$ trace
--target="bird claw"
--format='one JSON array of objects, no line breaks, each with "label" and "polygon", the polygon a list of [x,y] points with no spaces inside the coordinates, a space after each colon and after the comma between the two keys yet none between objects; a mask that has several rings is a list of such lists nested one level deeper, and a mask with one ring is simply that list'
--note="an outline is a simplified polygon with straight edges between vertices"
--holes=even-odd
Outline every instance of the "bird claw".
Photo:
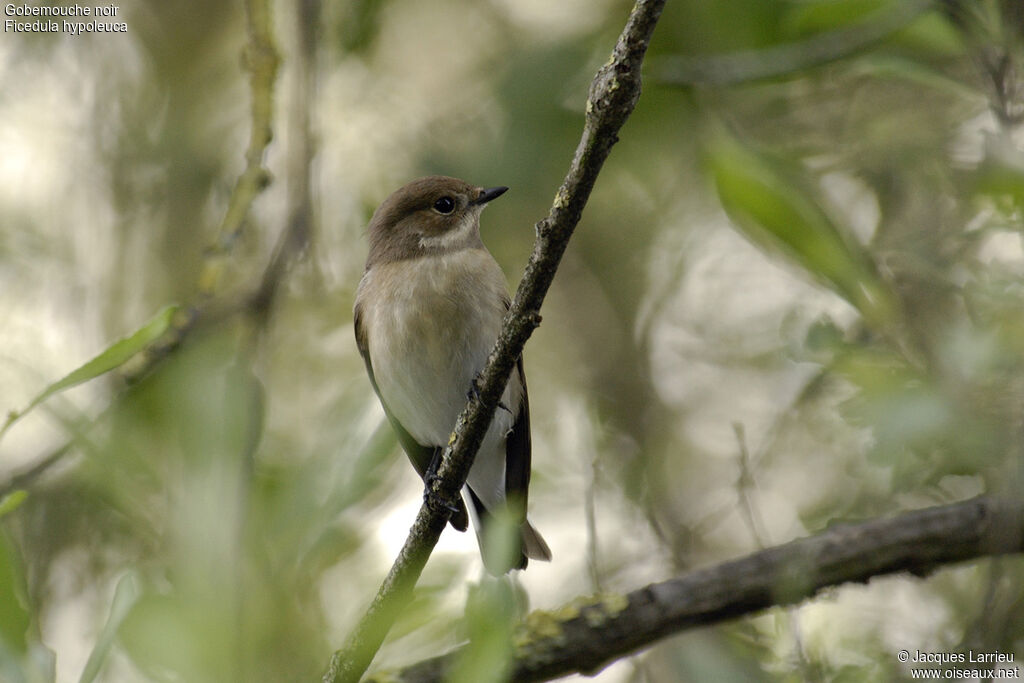
[{"label": "bird claw", "polygon": [[434,490],[434,483],[440,479],[438,473],[443,453],[443,449],[436,449],[429,465],[423,477],[424,485],[423,499],[426,504],[433,509],[445,509],[454,514],[460,512],[458,505],[447,500]]},{"label": "bird claw", "polygon": [[[466,395],[467,400],[475,400],[479,401],[481,397],[479,387],[482,374],[480,373],[472,380],[470,388],[467,392]],[[510,408],[501,401],[499,401],[497,407],[514,416]]]},{"label": "bird claw", "polygon": [[440,477],[435,473],[430,473],[424,479],[425,483],[423,495],[424,503],[433,509],[444,509],[453,514],[459,513],[460,509],[458,505],[449,501],[443,497],[435,490],[433,485]]},{"label": "bird claw", "polygon": [[482,373],[478,373],[471,382],[470,387],[466,394],[467,400],[480,400],[480,391],[479,386],[482,375]]}]

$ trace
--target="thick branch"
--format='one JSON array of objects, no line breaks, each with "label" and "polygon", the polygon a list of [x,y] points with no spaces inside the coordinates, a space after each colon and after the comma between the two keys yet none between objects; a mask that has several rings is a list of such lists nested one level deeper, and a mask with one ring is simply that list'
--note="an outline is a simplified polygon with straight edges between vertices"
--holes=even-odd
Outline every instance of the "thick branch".
[{"label": "thick branch", "polygon": [[512,371],[528,338],[540,322],[539,310],[603,164],[640,95],[642,62],[655,26],[663,8],[664,0],[638,0],[614,49],[610,60],[598,72],[590,87],[583,134],[567,175],[558,191],[549,215],[537,224],[534,250],[503,326],[503,330],[482,373],[478,396],[471,399],[459,418],[433,484],[432,494],[421,508],[403,548],[370,607],[343,648],[336,652],[322,680],[335,683],[357,681],[368,667],[400,609],[405,604],[448,519],[450,506],[456,501]]},{"label": "thick branch", "polygon": [[[768,608],[799,603],[825,588],[899,572],[924,575],[944,564],[1024,551],[1024,504],[980,497],[965,502],[915,511],[892,518],[838,526],[814,536],[792,542],[621,595],[603,596],[575,602],[552,613],[535,612],[528,616],[519,633],[511,669],[511,682],[544,681],[575,673],[592,674],[615,660],[683,630],[713,624]],[[462,651],[458,650],[387,674],[387,680],[414,683],[440,682]]]}]

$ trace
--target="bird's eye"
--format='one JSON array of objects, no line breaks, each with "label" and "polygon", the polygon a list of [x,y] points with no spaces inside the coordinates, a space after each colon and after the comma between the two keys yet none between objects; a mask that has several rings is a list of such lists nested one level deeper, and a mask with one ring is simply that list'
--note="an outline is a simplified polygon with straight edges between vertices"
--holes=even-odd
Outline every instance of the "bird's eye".
[{"label": "bird's eye", "polygon": [[453,212],[456,206],[455,200],[449,196],[444,196],[434,201],[433,208],[441,214],[449,214]]}]

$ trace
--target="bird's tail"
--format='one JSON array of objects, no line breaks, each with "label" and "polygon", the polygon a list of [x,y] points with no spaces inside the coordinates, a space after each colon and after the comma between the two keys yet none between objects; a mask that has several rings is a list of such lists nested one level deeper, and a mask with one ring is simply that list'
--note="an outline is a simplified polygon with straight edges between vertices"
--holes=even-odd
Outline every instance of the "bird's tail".
[{"label": "bird's tail", "polygon": [[491,575],[499,576],[513,569],[525,569],[529,559],[544,561],[550,561],[552,556],[551,551],[541,535],[525,518],[516,530],[519,536],[519,548],[512,547],[496,548],[493,537],[494,513],[486,508],[470,487],[463,489],[468,493],[473,504],[470,508],[474,521],[477,537],[485,567]]},{"label": "bird's tail", "polygon": [[522,554],[527,558],[542,561],[550,561],[552,556],[549,548],[545,541],[538,531],[531,525],[529,521],[524,521],[520,528],[521,546]]},{"label": "bird's tail", "polygon": [[519,542],[519,548],[506,548],[503,552],[498,548],[494,548],[493,539],[488,543],[491,532],[489,531],[490,513],[486,512],[481,517],[481,523],[478,527],[478,540],[486,569],[491,575],[499,576],[513,569],[525,569],[530,559],[542,561],[550,561],[552,556],[550,549],[541,535],[528,521],[524,521],[518,528]]}]

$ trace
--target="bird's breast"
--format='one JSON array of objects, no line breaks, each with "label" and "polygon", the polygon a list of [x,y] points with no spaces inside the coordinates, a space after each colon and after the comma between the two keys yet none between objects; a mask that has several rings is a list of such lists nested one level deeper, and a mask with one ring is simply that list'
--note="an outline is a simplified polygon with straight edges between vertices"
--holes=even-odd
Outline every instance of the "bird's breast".
[{"label": "bird's breast", "polygon": [[503,274],[489,253],[481,249],[467,249],[448,254],[374,265],[365,275],[358,294],[363,312],[369,355],[381,397],[409,433],[423,445],[445,445],[475,376],[483,367],[500,330],[505,311],[505,286]]}]

